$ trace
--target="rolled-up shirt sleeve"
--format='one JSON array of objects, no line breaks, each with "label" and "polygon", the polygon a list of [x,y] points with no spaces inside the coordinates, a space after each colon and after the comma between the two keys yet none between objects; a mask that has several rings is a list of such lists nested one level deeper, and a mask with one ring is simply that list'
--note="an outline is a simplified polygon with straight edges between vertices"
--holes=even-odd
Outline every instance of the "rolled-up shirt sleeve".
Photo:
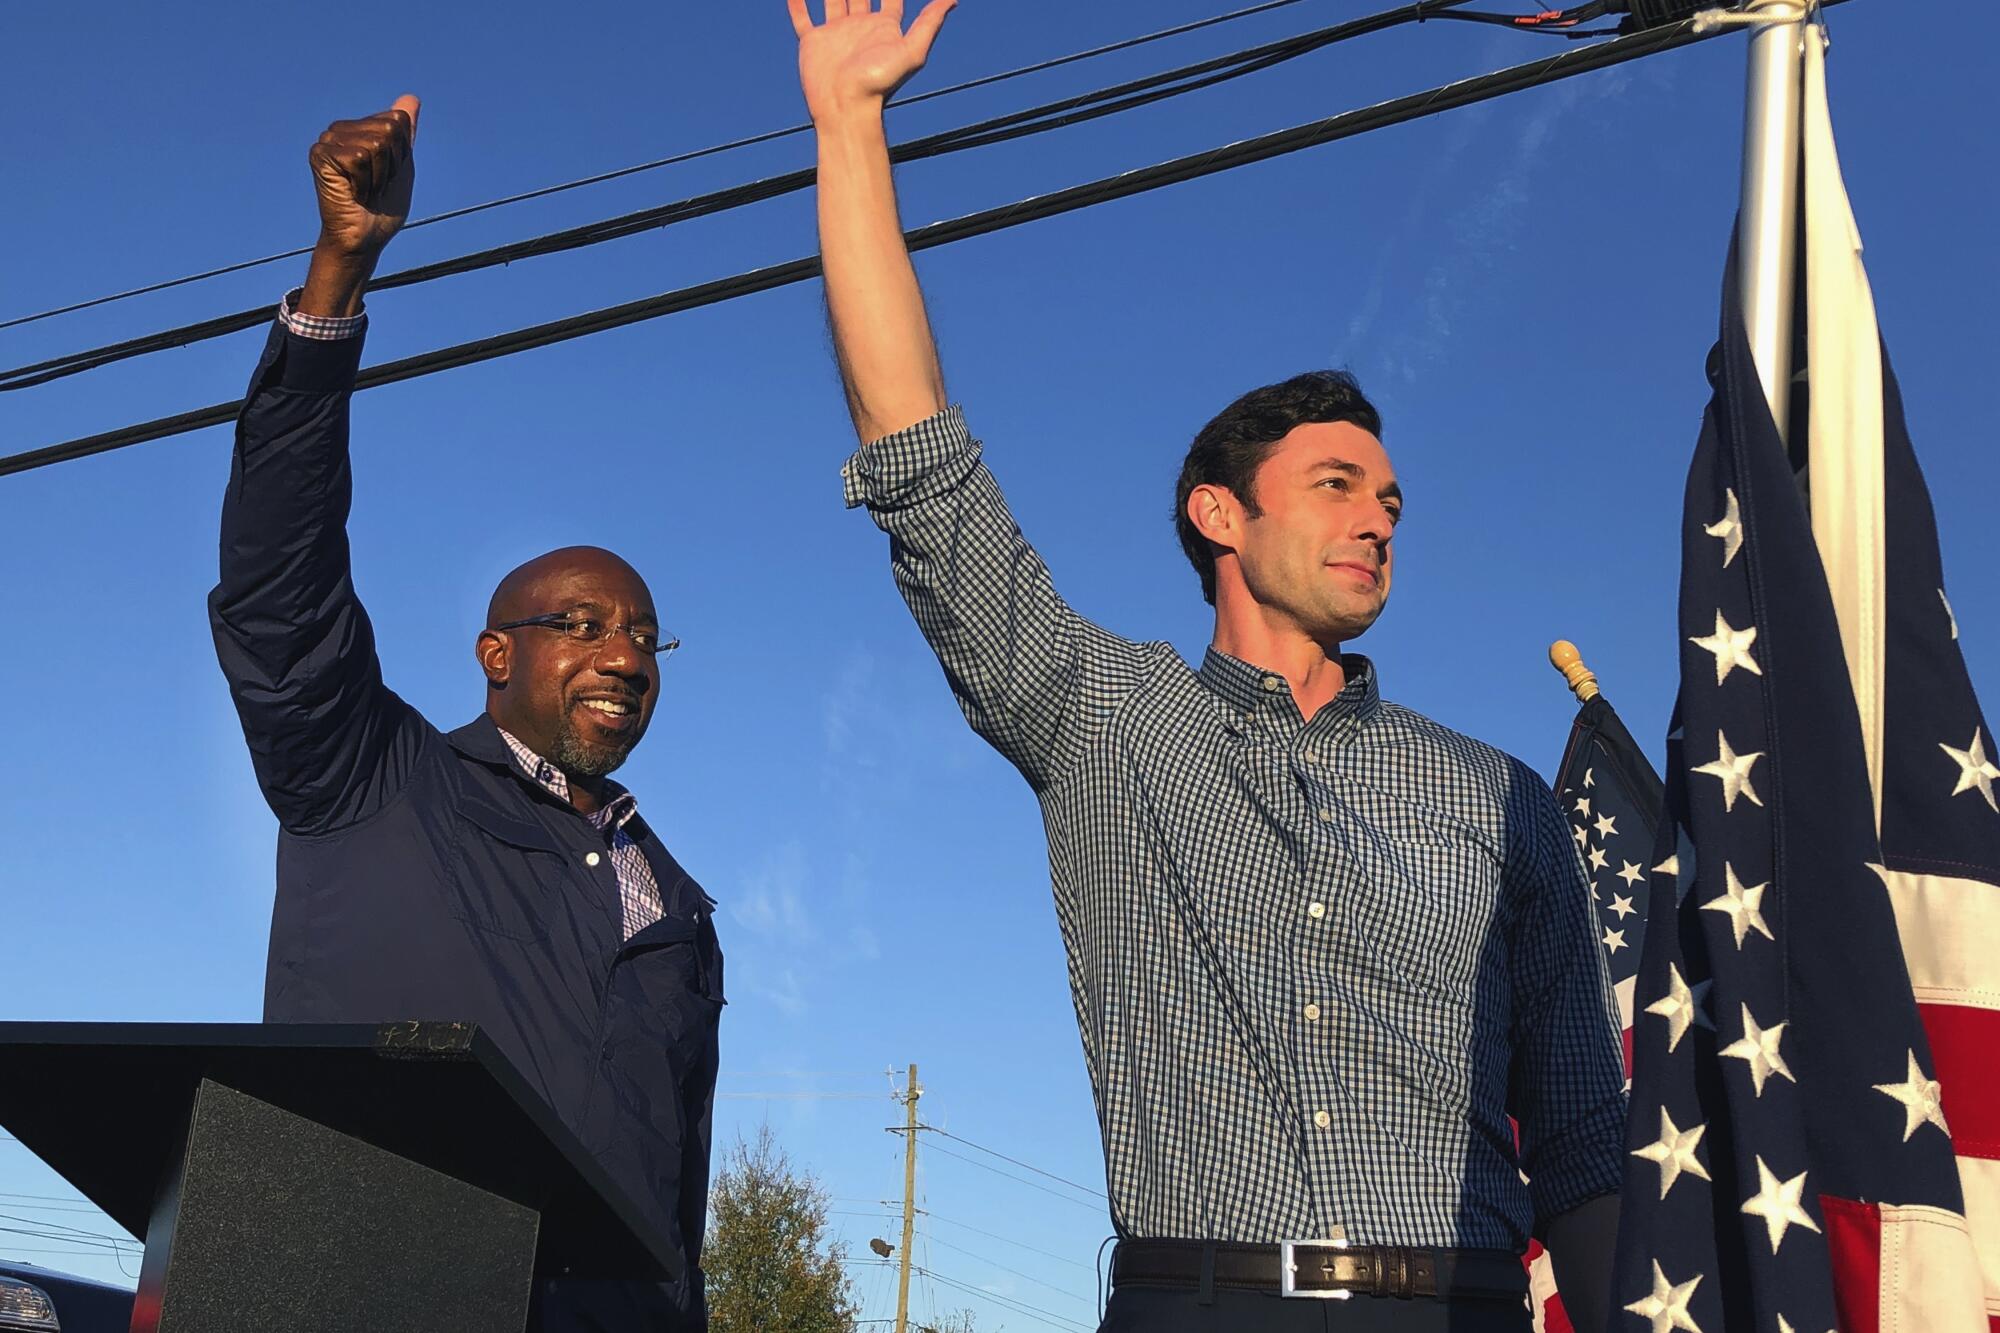
[{"label": "rolled-up shirt sleeve", "polygon": [[1074,612],[1057,593],[1046,565],[1020,531],[957,406],[904,430],[862,446],[842,468],[847,506],[864,507],[889,538],[895,580],[972,727],[1040,789],[1058,781],[1108,718],[1144,677],[1153,658],[1147,647],[1116,637]]},{"label": "rolled-up shirt sleeve", "polygon": [[1527,1177],[1538,1235],[1553,1218],[1595,1197],[1620,1191],[1627,1102],[1619,1021],[1585,875],[1559,810],[1545,785],[1522,765],[1515,781],[1517,823],[1523,826],[1512,871],[1517,912],[1510,945],[1514,1003],[1509,1108],[1519,1127],[1522,1170]]}]

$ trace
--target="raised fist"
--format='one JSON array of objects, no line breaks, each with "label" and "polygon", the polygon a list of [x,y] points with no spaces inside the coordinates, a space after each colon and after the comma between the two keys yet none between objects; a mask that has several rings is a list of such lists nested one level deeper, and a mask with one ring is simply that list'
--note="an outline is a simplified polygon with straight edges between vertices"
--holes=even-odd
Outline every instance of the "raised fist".
[{"label": "raised fist", "polygon": [[373,259],[404,224],[411,205],[415,168],[412,150],[420,107],[419,98],[405,93],[388,110],[356,120],[335,121],[321,136],[309,153],[321,220],[320,248],[351,256]]}]

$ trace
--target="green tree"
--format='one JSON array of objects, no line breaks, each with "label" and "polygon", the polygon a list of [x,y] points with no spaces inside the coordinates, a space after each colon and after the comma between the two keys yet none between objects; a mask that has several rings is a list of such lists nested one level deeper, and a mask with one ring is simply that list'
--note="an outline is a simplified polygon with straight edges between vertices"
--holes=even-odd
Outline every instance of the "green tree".
[{"label": "green tree", "polygon": [[965,1309],[941,1318],[941,1322],[919,1325],[912,1321],[912,1326],[920,1333],[977,1333],[974,1314],[971,1310]]},{"label": "green tree", "polygon": [[709,1227],[703,1253],[712,1333],[852,1333],[858,1310],[844,1268],[845,1246],[827,1237],[827,1195],[811,1173],[795,1169],[766,1126],[752,1143],[739,1139],[729,1153],[711,1189]]}]

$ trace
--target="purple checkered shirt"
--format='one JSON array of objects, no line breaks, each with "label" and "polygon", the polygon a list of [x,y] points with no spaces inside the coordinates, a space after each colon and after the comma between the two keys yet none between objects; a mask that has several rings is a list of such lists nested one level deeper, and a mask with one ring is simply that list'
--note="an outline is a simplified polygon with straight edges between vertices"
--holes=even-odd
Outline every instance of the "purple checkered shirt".
[{"label": "purple checkered shirt", "polygon": [[[586,816],[595,827],[609,833],[611,859],[619,887],[622,909],[623,939],[628,939],[663,916],[663,903],[654,873],[645,855],[624,827],[636,816],[636,798],[622,789],[608,805]],[[525,775],[566,804],[571,800],[567,776],[504,729],[496,728]]]},{"label": "purple checkered shirt", "polygon": [[300,313],[294,307],[303,289],[295,289],[284,297],[279,308],[280,321],[292,335],[319,341],[339,341],[359,334],[366,327],[367,317],[365,313],[350,317],[322,316]]}]

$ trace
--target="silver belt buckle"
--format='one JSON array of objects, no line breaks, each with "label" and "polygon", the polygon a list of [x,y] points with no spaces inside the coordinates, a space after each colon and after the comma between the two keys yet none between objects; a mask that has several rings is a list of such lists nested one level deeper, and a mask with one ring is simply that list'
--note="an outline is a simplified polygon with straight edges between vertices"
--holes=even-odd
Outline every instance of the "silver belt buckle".
[{"label": "silver belt buckle", "polygon": [[1304,1247],[1343,1249],[1349,1245],[1343,1228],[1336,1227],[1332,1237],[1315,1240],[1284,1240],[1279,1243],[1280,1259],[1281,1296],[1285,1298],[1347,1300],[1354,1294],[1347,1290],[1300,1290],[1297,1283],[1297,1248]]}]

